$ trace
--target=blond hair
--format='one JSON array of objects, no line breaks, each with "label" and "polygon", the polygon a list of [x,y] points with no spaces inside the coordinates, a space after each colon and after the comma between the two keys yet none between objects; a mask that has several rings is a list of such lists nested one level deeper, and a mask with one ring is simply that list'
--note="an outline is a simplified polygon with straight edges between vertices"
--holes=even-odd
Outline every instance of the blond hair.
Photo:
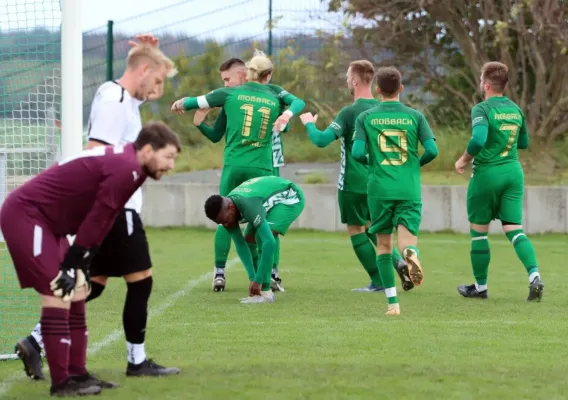
[{"label": "blond hair", "polygon": [[130,49],[127,58],[127,66],[132,69],[136,69],[140,65],[149,61],[156,65],[162,65],[166,68],[168,77],[172,77],[177,74],[177,70],[173,61],[169,58],[157,47],[144,44],[138,44]]},{"label": "blond hair", "polygon": [[481,70],[482,80],[489,82],[492,88],[495,92],[502,93],[505,91],[508,81],[508,66],[500,62],[488,62],[483,65]]},{"label": "blond hair", "polygon": [[265,53],[259,50],[255,50],[252,59],[246,63],[247,71],[247,80],[259,82],[265,79],[272,73],[273,69],[273,65],[271,61],[265,54]]},{"label": "blond hair", "polygon": [[359,78],[362,83],[366,85],[370,85],[373,81],[375,72],[373,65],[370,61],[366,60],[357,60],[350,63],[349,67],[351,68],[351,72]]}]

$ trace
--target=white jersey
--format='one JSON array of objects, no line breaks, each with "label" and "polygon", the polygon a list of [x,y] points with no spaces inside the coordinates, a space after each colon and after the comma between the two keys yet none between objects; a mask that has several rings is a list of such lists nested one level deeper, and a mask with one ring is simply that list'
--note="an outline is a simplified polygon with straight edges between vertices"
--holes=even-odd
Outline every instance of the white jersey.
[{"label": "white jersey", "polygon": [[[142,127],[142,122],[139,107],[144,102],[134,98],[118,83],[114,81],[108,81],[101,85],[96,92],[91,108],[88,126],[88,139],[93,140],[110,145],[117,145],[131,143],[135,141]],[[126,204],[125,208],[133,209],[140,214],[142,206],[142,190],[140,187],[129,200]]]}]

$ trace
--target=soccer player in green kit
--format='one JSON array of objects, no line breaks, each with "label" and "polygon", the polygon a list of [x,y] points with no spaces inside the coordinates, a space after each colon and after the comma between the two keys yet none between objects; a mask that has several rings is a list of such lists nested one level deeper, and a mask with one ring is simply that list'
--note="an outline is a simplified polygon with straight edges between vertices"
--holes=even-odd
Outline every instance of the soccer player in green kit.
[{"label": "soccer player in green kit", "polygon": [[[376,235],[370,234],[366,231],[370,216],[367,198],[367,181],[369,173],[368,166],[354,160],[351,151],[356,118],[363,112],[381,103],[373,97],[371,89],[374,77],[375,70],[372,63],[366,60],[358,60],[350,63],[346,75],[348,88],[354,100],[352,104],[341,109],[332,123],[323,131],[319,131],[314,124],[318,118],[310,113],[301,114],[300,118],[305,126],[311,141],[318,147],[325,147],[340,138],[341,144],[341,161],[338,182],[338,199],[341,221],[347,228],[355,254],[371,279],[369,286],[352,290],[362,292],[374,292],[383,290],[378,269],[376,263],[376,253],[373,243],[376,247]],[[405,263],[397,249],[393,248],[393,261],[395,268],[400,265],[397,271],[402,270]],[[404,290],[410,290],[413,286],[412,282],[405,280],[401,277]]]},{"label": "soccer player in green kit", "polygon": [[[388,301],[387,315],[400,315],[400,310],[396,290],[394,273],[392,265],[393,230],[397,228],[398,246],[407,265],[403,272],[404,278],[419,287],[423,281],[423,272],[418,258],[417,237],[421,220],[422,204],[421,200],[420,167],[433,160],[437,155],[437,148],[433,134],[425,117],[418,111],[400,103],[399,97],[403,88],[400,71],[393,67],[379,68],[377,75],[377,92],[383,101],[377,106],[362,113],[356,120],[352,153],[354,158],[362,162],[366,161],[366,146],[368,146],[370,172],[368,184],[368,200],[372,223],[369,229],[370,234],[377,234],[377,264]],[[422,156],[418,157],[418,145],[419,141],[425,150]]]},{"label": "soccer player in green kit", "polygon": [[[235,244],[236,250],[248,274],[250,282],[249,291],[249,297],[241,299],[241,303],[274,302],[274,294],[271,289],[271,268],[276,244],[274,239],[279,235],[285,235],[288,229],[301,213],[304,207],[304,195],[300,188],[291,181],[275,176],[254,178],[246,181],[234,189],[225,197],[218,195],[210,196],[205,203],[205,212],[207,217],[215,222],[224,226],[229,232]],[[247,223],[243,236],[238,223]]]},{"label": "soccer player in green kit", "polygon": [[[193,122],[200,132],[211,141],[215,143],[219,142],[225,134],[227,120],[225,112],[221,110],[212,128],[203,122],[210,109],[200,109],[195,112]],[[247,81],[246,73],[247,69],[245,64],[240,58],[230,58],[220,65],[219,71],[225,87],[234,87],[245,84]],[[226,229],[217,229],[215,236],[215,269],[225,267],[231,244],[231,239]],[[272,131],[272,148],[274,175],[279,177],[279,168],[284,165],[283,144],[279,131]],[[284,291],[282,280],[279,275],[278,270],[280,255],[280,242],[278,236],[276,239],[276,247],[271,280],[271,286],[274,291]],[[287,104],[281,104],[281,112],[285,111],[285,107],[298,99],[294,96],[290,95],[279,86],[268,84]],[[213,291],[222,291],[225,287],[225,278],[216,273],[213,279]],[[288,124],[283,132],[289,131],[290,125]]]},{"label": "soccer player in green kit", "polygon": [[463,297],[487,299],[487,279],[490,256],[488,237],[489,225],[492,220],[497,219],[501,221],[504,233],[511,242],[529,277],[529,288],[528,301],[541,300],[543,294],[544,284],[540,277],[536,255],[532,244],[524,232],[522,227],[523,211],[524,176],[521,164],[518,160],[518,149],[527,149],[529,140],[525,117],[518,105],[503,95],[508,81],[508,69],[506,65],[498,62],[488,62],[481,68],[480,87],[486,100],[474,106],[471,112],[472,124],[472,137],[465,152],[455,164],[456,171],[462,175],[467,164],[473,159],[473,170],[467,191],[467,204],[468,218],[471,225],[471,260],[475,283],[470,285],[460,285],[457,290]]},{"label": "soccer player in green kit", "polygon": [[[266,85],[270,80],[273,68],[272,62],[261,52],[257,52],[247,65],[247,83],[239,86],[218,89],[204,96],[183,98],[175,102],[172,107],[173,113],[182,114],[187,110],[201,108],[222,107],[227,119],[224,164],[220,185],[221,194],[226,195],[242,182],[254,177],[273,175],[272,144],[272,131],[285,129],[292,115],[299,113],[305,105],[303,101],[284,91],[279,94],[275,93],[274,89]],[[216,265],[213,285],[214,291],[221,291],[225,289],[224,269],[229,245],[225,244],[224,258]],[[224,227],[219,226],[216,235],[228,235]],[[281,114],[281,104],[290,104],[289,108]]]}]

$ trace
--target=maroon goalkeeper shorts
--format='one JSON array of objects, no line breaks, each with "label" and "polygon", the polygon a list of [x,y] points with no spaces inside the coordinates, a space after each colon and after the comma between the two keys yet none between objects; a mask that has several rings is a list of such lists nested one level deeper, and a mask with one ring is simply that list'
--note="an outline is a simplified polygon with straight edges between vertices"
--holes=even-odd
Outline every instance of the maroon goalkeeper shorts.
[{"label": "maroon goalkeeper shorts", "polygon": [[19,280],[21,288],[32,288],[41,294],[51,296],[50,283],[58,274],[61,261],[69,246],[69,242],[66,237],[57,237],[48,229],[42,219],[34,209],[23,205],[13,198],[8,197],[0,209],[0,225],[5,241]]}]

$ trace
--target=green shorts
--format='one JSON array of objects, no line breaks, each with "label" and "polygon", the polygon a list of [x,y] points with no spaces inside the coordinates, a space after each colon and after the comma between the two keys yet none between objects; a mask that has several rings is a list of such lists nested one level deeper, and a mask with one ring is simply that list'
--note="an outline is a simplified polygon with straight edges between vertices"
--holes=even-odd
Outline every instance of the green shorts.
[{"label": "green shorts", "polygon": [[231,191],[244,182],[250,179],[265,176],[273,176],[273,170],[269,169],[254,168],[237,166],[225,166],[223,170],[220,181],[219,190],[221,196],[227,196]]},{"label": "green shorts", "polygon": [[369,196],[368,201],[372,223],[368,230],[372,234],[390,234],[400,225],[404,226],[411,233],[417,237],[421,221],[422,201],[400,200],[390,200],[380,199]]},{"label": "green shorts", "polygon": [[278,167],[274,167],[273,170],[273,175],[279,177],[280,177],[280,168]]},{"label": "green shorts", "polygon": [[481,225],[488,225],[493,219],[498,219],[504,222],[521,225],[523,217],[524,174],[522,168],[515,165],[513,168],[502,168],[504,167],[481,171],[474,171],[468,185],[467,198],[467,205],[468,219],[470,223]]},{"label": "green shorts", "polygon": [[[284,236],[292,224],[299,216],[303,210],[305,205],[305,199],[302,191],[297,186],[298,198],[299,201],[293,204],[277,204],[270,209],[266,215],[266,219],[272,231],[276,232],[281,235]],[[254,229],[250,223],[245,227],[245,236],[254,232]]]},{"label": "green shorts", "polygon": [[356,193],[342,190],[338,190],[338,202],[341,220],[341,223],[354,226],[365,226],[370,219],[369,207],[366,193]]}]

